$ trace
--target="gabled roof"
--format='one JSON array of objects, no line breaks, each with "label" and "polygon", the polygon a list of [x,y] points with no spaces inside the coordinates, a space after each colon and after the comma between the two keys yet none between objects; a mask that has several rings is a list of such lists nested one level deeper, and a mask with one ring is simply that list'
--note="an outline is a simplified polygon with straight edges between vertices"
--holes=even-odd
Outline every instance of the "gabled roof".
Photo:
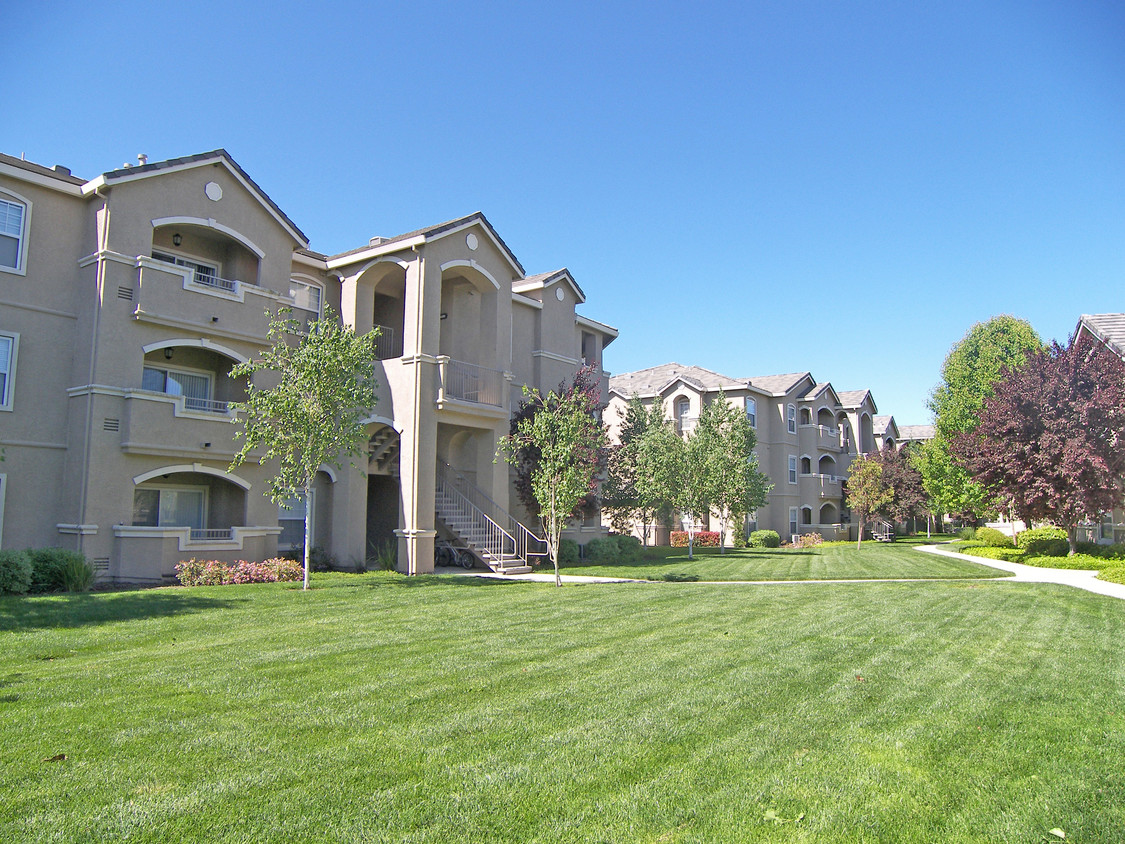
[{"label": "gabled roof", "polygon": [[663,393],[670,386],[680,381],[702,392],[716,391],[721,388],[729,388],[736,389],[745,388],[746,383],[700,367],[687,366],[674,362],[633,372],[619,374],[610,378],[610,391],[627,398],[635,394],[645,398]]},{"label": "gabled roof", "polygon": [[821,382],[816,384],[798,398],[802,401],[812,402],[817,401],[827,401],[834,405],[840,404],[838,395],[830,382]]},{"label": "gabled roof", "polygon": [[893,415],[877,415],[872,417],[872,430],[875,435],[886,435],[890,432],[897,437],[899,433],[899,429],[894,419]]},{"label": "gabled roof", "polygon": [[1078,331],[1084,328],[1093,336],[1104,343],[1120,356],[1125,358],[1125,314],[1119,313],[1110,314],[1082,315],[1078,324]]},{"label": "gabled roof", "polygon": [[870,398],[871,403],[873,410],[878,410],[874,400],[869,390],[865,389],[864,390],[846,391],[839,391],[838,394],[842,406],[846,408],[857,408],[864,403],[865,399]]},{"label": "gabled roof", "polygon": [[580,303],[585,303],[586,298],[584,293],[566,267],[552,272],[536,274],[517,281],[513,281],[512,288],[515,293],[526,293],[533,290],[545,289],[557,283],[564,283],[571,287]]},{"label": "gabled roof", "polygon": [[802,380],[808,380],[811,386],[816,384],[810,373],[806,372],[776,375],[756,376],[746,379],[748,385],[774,395],[782,395],[789,392],[799,385]]},{"label": "gabled roof", "polygon": [[276,220],[306,249],[309,245],[307,237],[273,201],[234,160],[225,149],[219,149],[189,156],[113,170],[83,185],[83,193],[89,195],[101,187],[149,178],[167,173],[220,163],[249,190]]},{"label": "gabled roof", "polygon": [[524,268],[482,212],[477,211],[469,215],[387,238],[375,238],[367,245],[333,255],[328,258],[329,267],[343,266],[369,257],[373,257],[441,239],[471,226],[479,224],[512,266],[521,280],[525,275]]},{"label": "gabled roof", "polygon": [[900,438],[905,441],[920,441],[933,439],[935,435],[935,429],[933,425],[904,425],[899,427]]}]

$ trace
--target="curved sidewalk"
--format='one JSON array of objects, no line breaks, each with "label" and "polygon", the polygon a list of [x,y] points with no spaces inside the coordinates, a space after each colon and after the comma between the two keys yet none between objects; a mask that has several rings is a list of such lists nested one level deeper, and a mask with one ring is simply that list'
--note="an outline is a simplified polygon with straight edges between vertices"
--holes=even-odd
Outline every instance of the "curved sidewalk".
[{"label": "curved sidewalk", "polygon": [[1044,568],[968,555],[946,549],[939,546],[918,546],[916,550],[973,562],[1014,573],[1015,577],[1002,579],[1020,582],[1052,583],[1071,586],[1088,591],[1125,600],[1125,585],[1113,583],[1096,579],[1097,571],[1048,568]]}]

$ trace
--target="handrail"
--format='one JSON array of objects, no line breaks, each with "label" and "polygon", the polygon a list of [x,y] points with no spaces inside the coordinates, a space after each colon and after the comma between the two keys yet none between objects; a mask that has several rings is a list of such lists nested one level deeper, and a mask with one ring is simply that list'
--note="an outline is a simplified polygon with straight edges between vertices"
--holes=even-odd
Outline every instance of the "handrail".
[{"label": "handrail", "polygon": [[501,371],[454,359],[444,356],[438,356],[438,390],[437,399],[440,403],[448,398],[498,407],[505,407],[505,396],[506,374]]},{"label": "handrail", "polygon": [[[437,493],[450,499],[451,515],[466,519],[478,530],[483,532],[482,541],[473,542],[499,561],[505,555],[515,556],[527,565],[530,557],[547,555],[546,541],[537,536],[462,475],[443,461],[439,461],[437,469]],[[502,526],[501,521],[506,521],[507,527]]]}]

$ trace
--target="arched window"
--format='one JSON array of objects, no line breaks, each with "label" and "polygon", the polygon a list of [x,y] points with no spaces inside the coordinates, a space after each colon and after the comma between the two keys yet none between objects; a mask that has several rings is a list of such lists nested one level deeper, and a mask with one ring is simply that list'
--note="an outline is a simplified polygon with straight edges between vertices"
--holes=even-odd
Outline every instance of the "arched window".
[{"label": "arched window", "polygon": [[748,397],[746,400],[745,408],[747,417],[752,428],[756,428],[756,400]]}]

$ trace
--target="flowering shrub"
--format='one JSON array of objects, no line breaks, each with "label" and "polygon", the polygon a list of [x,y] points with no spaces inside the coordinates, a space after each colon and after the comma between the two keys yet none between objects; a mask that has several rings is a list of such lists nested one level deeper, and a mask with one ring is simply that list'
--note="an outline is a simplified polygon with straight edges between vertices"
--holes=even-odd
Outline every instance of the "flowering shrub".
[{"label": "flowering shrub", "polygon": [[802,548],[808,548],[820,545],[824,542],[821,534],[814,532],[798,536],[796,542],[790,544],[786,543],[781,547]]},{"label": "flowering shrub", "polygon": [[[694,545],[701,547],[719,547],[719,533],[715,531],[699,531],[695,533],[694,541]],[[687,547],[689,544],[689,536],[687,531],[671,531],[671,547]]]},{"label": "flowering shrub", "polygon": [[193,559],[179,563],[175,568],[180,585],[189,586],[218,585],[285,581],[298,581],[303,579],[303,566],[296,561],[274,558],[258,562],[238,561],[231,563],[214,560],[197,560]]}]

